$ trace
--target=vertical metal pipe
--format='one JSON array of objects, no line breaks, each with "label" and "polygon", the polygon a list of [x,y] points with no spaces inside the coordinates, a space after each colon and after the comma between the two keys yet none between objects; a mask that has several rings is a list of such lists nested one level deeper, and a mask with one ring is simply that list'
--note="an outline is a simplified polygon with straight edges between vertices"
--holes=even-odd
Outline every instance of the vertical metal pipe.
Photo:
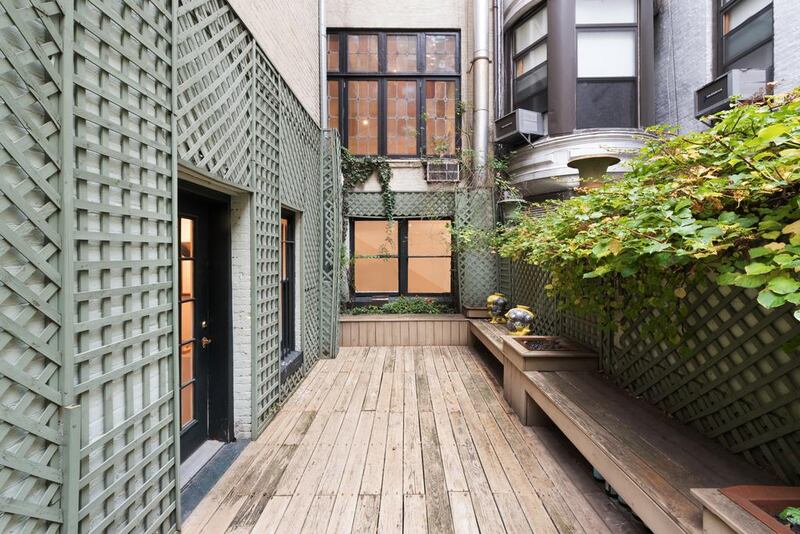
[{"label": "vertical metal pipe", "polygon": [[481,185],[487,179],[485,170],[488,148],[489,90],[490,57],[489,44],[489,32],[490,0],[474,0],[474,51],[472,68],[473,72],[473,100],[474,104],[473,131],[474,168],[477,185]]},{"label": "vertical metal pipe", "polygon": [[327,98],[327,38],[325,6],[325,0],[318,0],[318,8],[319,12],[318,16],[319,24],[319,49],[320,93],[320,128],[327,128],[328,107]]}]

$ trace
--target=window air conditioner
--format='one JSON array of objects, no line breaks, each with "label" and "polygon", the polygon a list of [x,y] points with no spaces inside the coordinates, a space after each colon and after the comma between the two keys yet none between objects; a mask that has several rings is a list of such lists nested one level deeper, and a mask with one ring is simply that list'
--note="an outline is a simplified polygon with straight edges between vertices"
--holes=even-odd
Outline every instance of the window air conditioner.
[{"label": "window air conditioner", "polygon": [[431,160],[426,162],[426,173],[425,178],[427,182],[460,182],[460,166],[458,160]]},{"label": "window air conditioner", "polygon": [[495,141],[506,143],[522,141],[522,136],[542,137],[546,135],[543,113],[522,109],[517,109],[495,121]]},{"label": "window air conditioner", "polygon": [[729,108],[729,97],[739,96],[745,99],[755,96],[760,92],[766,91],[766,71],[759,69],[732,69],[695,92],[695,106],[696,118],[700,118]]}]

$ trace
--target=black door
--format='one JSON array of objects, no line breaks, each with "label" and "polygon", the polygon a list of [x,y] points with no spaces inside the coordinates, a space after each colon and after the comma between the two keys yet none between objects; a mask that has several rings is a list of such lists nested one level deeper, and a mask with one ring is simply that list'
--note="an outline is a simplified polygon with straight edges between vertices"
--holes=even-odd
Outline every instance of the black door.
[{"label": "black door", "polygon": [[180,310],[179,325],[181,458],[185,459],[205,441],[211,438],[228,442],[232,437],[231,337],[230,302],[230,257],[229,203],[226,197],[211,192],[199,193],[193,186],[193,191],[180,190],[179,203],[179,237],[180,245],[179,294]]},{"label": "black door", "polygon": [[294,213],[287,210],[281,210],[281,261],[280,296],[281,320],[281,382],[285,381],[291,375],[302,365],[303,359],[302,352],[296,350],[295,325],[295,314],[296,304],[295,300],[296,288],[295,250],[296,246],[296,222]]}]

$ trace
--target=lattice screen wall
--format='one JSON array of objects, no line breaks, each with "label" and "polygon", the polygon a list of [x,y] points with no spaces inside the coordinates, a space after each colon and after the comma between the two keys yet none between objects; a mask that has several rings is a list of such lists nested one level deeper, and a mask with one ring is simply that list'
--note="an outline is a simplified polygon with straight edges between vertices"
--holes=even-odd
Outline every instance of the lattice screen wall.
[{"label": "lattice screen wall", "polygon": [[337,130],[323,132],[323,152],[322,191],[323,207],[322,211],[323,223],[321,271],[322,275],[321,298],[321,357],[335,357],[338,352],[338,318],[341,275],[341,259],[342,239],[340,142]]},{"label": "lattice screen wall", "polygon": [[58,305],[64,278],[59,266],[65,238],[58,214],[64,199],[60,185],[61,169],[64,164],[61,152],[60,94],[64,83],[63,68],[62,4],[56,2],[0,1],[0,452],[0,532],[56,532],[60,527],[63,477],[60,448],[63,444],[61,408],[62,398],[59,383],[64,358],[59,349],[59,336],[63,334],[63,315],[72,311]]},{"label": "lattice screen wall", "polygon": [[174,532],[178,522],[176,383],[174,265],[174,249],[178,158],[213,177],[253,193],[253,429],[257,435],[280,400],[278,309],[279,218],[281,201],[303,211],[305,330],[306,371],[331,333],[319,330],[336,305],[319,301],[323,283],[321,243],[338,251],[338,232],[323,234],[322,221],[335,223],[339,181],[329,181],[323,207],[323,177],[339,173],[333,153],[323,176],[320,149],[320,132],[227,3],[221,0],[182,2],[113,2],[109,0],[0,0],[0,249],[0,532],[47,532]]},{"label": "lattice screen wall", "polygon": [[[467,250],[459,255],[458,262],[459,298],[461,306],[481,307],[485,305],[487,296],[498,289],[498,273],[497,256],[489,251]],[[462,225],[482,229],[493,229],[495,218],[494,208],[495,204],[494,191],[490,188],[465,188],[458,191],[455,195],[455,219],[454,223],[457,227]]]},{"label": "lattice screen wall", "polygon": [[604,372],[635,395],[644,397],[675,418],[695,428],[751,462],[772,470],[792,485],[800,483],[800,357],[797,348],[791,349],[786,344],[800,336],[800,324],[792,316],[792,306],[770,311],[759,306],[752,291],[709,285],[692,289],[686,297],[686,306],[690,313],[679,323],[680,338],[672,343],[645,326],[648,321],[675,320],[671,318],[659,319],[655,311],[640,317],[636,323],[622,325],[613,335],[602,332],[594,321],[571,312],[559,312],[545,293],[547,275],[530,265],[511,264],[512,296],[515,302],[532,303],[539,316],[539,327],[543,333],[559,332],[598,350]]}]

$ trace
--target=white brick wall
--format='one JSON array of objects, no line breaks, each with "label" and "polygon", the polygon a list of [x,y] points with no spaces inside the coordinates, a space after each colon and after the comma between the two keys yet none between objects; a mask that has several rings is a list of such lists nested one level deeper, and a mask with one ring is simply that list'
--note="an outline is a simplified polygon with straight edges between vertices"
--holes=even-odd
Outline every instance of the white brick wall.
[{"label": "white brick wall", "polygon": [[231,196],[232,308],[233,322],[233,410],[234,435],[238,439],[248,439],[251,434],[251,380],[252,376],[251,313],[251,284],[250,195],[246,193]]},{"label": "white brick wall", "polygon": [[[703,128],[702,124],[694,118],[694,91],[713,79],[713,26],[715,22],[714,1],[658,0],[655,24],[656,66],[656,120],[660,123],[678,125],[681,131],[697,130]],[[785,92],[800,84],[800,0],[773,0],[774,12],[774,55],[775,79],[778,83],[776,91]]]},{"label": "white brick wall", "polygon": [[229,0],[232,5],[276,68],[313,119],[319,124],[320,101],[319,96],[319,23],[318,0]]}]

